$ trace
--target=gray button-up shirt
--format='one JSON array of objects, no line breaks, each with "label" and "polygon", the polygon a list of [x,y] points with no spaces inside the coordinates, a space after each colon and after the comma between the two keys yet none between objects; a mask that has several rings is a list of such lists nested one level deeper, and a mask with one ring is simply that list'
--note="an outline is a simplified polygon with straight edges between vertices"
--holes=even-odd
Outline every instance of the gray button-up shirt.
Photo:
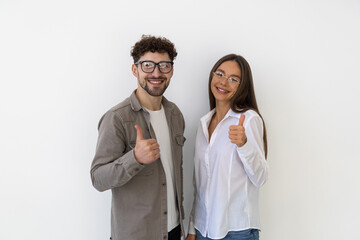
[{"label": "gray button-up shirt", "polygon": [[[136,124],[142,127],[144,139],[157,138],[151,126],[149,113],[142,107],[136,96],[134,91],[131,96],[105,113],[98,125],[99,134],[96,152],[91,168],[91,177],[93,185],[98,191],[112,190],[111,225],[111,236],[113,240],[154,240],[167,239],[168,234],[167,227],[167,193],[165,173],[160,158],[151,164],[143,165],[138,163],[134,156],[133,150],[135,146],[137,133],[134,127]],[[184,219],[183,196],[182,149],[185,141],[184,134],[185,123],[182,114],[176,105],[163,97],[162,103],[170,131],[172,155],[174,168],[177,205],[180,215],[180,221],[182,232],[184,233],[182,220]]]}]

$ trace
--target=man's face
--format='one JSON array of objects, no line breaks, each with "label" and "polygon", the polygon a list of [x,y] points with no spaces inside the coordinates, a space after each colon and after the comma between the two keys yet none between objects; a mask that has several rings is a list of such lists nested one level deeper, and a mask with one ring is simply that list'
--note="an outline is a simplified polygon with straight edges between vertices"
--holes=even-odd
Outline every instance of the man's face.
[{"label": "man's face", "polygon": [[[132,69],[133,75],[138,79],[138,83],[149,95],[154,96],[162,96],[169,84],[171,78],[173,74],[173,69],[168,73],[162,73],[159,69],[159,65],[157,65],[152,73],[147,73],[142,70],[141,64],[136,64],[138,65],[133,64]],[[147,52],[138,60],[141,61],[152,61],[156,63],[163,61],[171,61],[168,54],[169,53]]]}]

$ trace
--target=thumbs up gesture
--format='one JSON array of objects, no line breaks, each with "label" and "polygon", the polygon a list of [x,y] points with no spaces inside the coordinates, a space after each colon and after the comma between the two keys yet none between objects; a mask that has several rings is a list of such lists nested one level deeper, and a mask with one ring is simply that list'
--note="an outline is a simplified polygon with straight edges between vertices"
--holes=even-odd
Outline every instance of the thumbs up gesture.
[{"label": "thumbs up gesture", "polygon": [[240,118],[238,125],[233,125],[229,127],[229,138],[231,142],[235,144],[239,147],[243,146],[247,141],[247,138],[245,133],[245,129],[243,125],[245,119],[245,115],[242,115]]},{"label": "thumbs up gesture", "polygon": [[160,152],[159,145],[156,140],[157,139],[144,139],[142,134],[142,130],[140,126],[136,125],[135,126],[137,133],[136,144],[134,150],[135,159],[140,163],[143,164],[148,164],[153,162],[159,158],[160,156]]}]

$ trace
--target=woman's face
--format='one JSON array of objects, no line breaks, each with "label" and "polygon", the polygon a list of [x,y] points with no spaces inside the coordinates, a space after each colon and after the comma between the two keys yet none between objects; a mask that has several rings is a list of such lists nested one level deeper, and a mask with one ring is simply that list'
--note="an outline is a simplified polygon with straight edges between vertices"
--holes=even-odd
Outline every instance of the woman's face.
[{"label": "woman's face", "polygon": [[211,90],[214,96],[217,103],[230,103],[231,99],[235,94],[239,86],[241,77],[241,71],[239,66],[237,62],[233,61],[224,62],[217,68],[213,74],[213,77],[211,81]]}]

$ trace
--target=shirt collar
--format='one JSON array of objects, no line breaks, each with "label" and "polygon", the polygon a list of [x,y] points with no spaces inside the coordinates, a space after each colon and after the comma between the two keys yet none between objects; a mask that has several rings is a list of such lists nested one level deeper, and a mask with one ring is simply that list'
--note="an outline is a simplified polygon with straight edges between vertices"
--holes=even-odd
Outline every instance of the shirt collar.
[{"label": "shirt collar", "polygon": [[131,107],[134,111],[138,111],[142,109],[142,107],[137,97],[136,96],[135,92],[137,91],[135,90],[134,90],[130,97],[130,103]]},{"label": "shirt collar", "polygon": [[[215,112],[215,108],[213,109],[201,118],[201,122],[206,123],[207,126],[210,122],[212,117]],[[226,115],[225,115],[223,120],[228,119],[226,118],[233,117],[239,119],[240,119],[241,115],[241,113],[237,113],[235,112],[230,108]]]},{"label": "shirt collar", "polygon": [[234,112],[230,107],[230,109],[226,116],[224,117],[233,117],[239,119],[240,119],[240,118],[242,114],[243,113],[238,113]]}]

